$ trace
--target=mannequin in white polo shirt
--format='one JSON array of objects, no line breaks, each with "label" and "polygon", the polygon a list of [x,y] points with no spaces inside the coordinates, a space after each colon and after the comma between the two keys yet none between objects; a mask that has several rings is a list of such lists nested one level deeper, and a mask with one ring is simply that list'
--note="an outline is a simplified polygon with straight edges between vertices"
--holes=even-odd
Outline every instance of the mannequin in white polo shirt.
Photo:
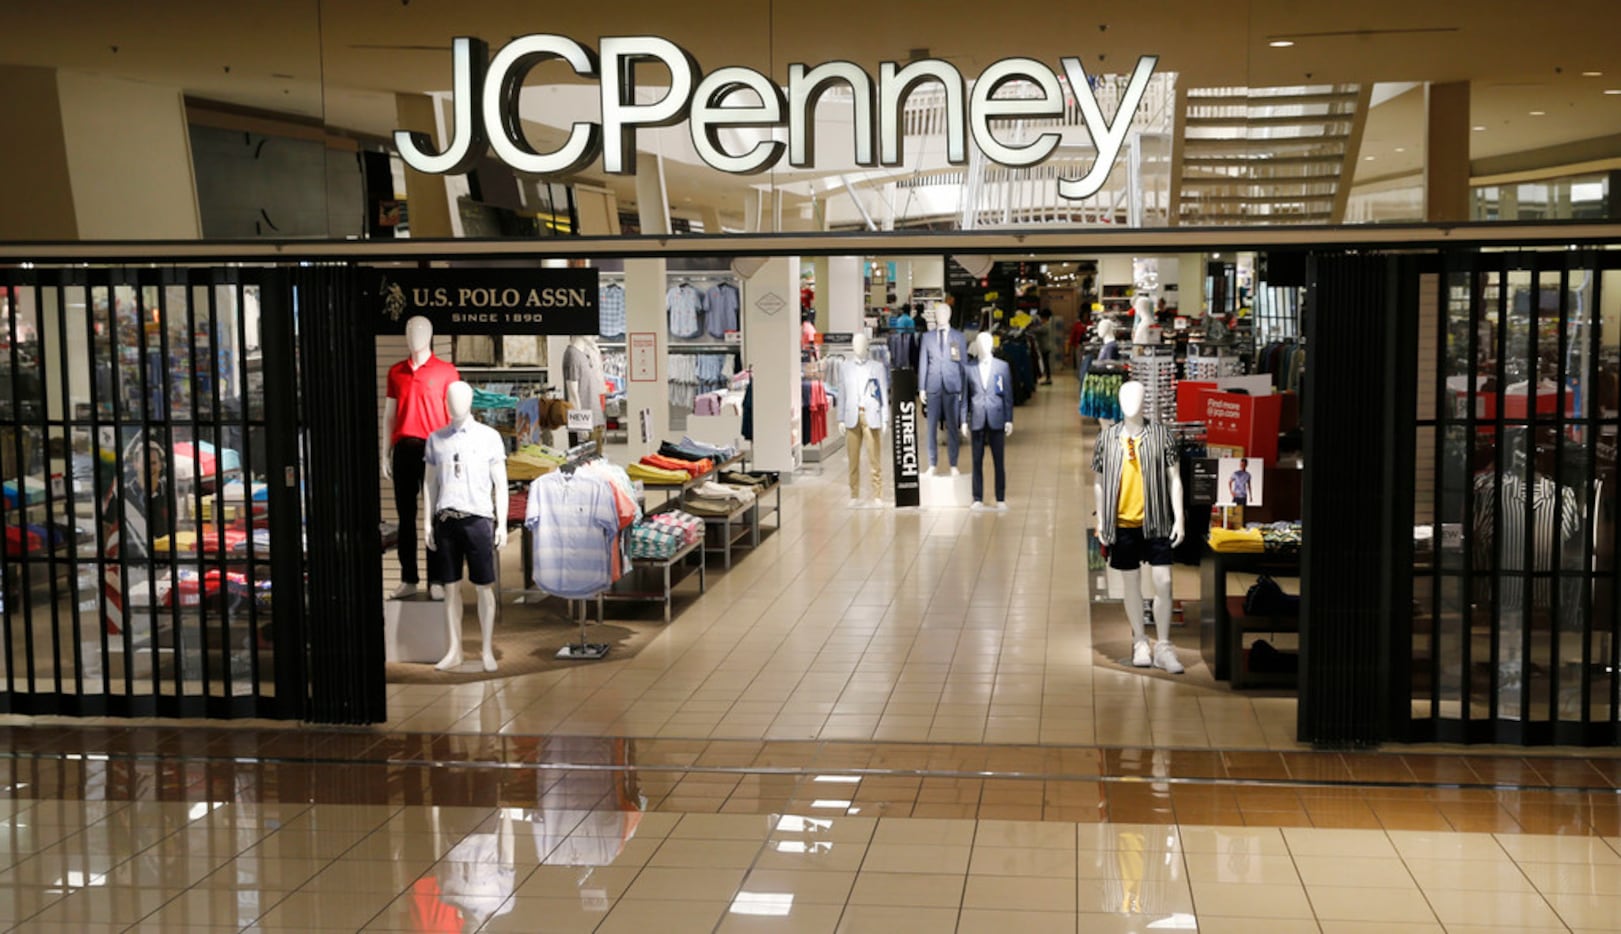
[{"label": "mannequin in white polo shirt", "polygon": [[497,670],[492,639],[496,608],[495,575],[496,552],[505,545],[509,503],[505,463],[506,451],[499,433],[471,418],[473,390],[466,382],[457,381],[448,388],[446,401],[451,423],[430,435],[425,453],[425,490],[428,509],[424,522],[425,540],[445,584],[448,651],[435,668],[447,670],[459,667],[464,659],[461,638],[463,611],[461,584],[463,563],[477,591],[477,605],[483,645],[482,666],[487,673]]}]

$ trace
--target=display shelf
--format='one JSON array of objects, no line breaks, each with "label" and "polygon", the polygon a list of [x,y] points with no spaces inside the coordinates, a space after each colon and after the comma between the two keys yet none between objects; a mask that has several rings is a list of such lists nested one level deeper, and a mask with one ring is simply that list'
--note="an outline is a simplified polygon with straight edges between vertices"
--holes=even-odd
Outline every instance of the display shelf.
[{"label": "display shelf", "polygon": [[[631,568],[604,593],[598,595],[598,619],[604,619],[604,603],[609,602],[657,602],[663,604],[665,623],[672,620],[673,588],[696,568],[699,579],[699,594],[706,592],[706,562],[701,554],[696,562],[686,563],[704,544],[701,538],[688,544],[666,559],[628,558]],[[686,564],[687,570],[680,578],[673,578],[673,570]],[[662,586],[656,590],[650,585],[653,580],[661,581]]]},{"label": "display shelf", "polygon": [[723,556],[723,568],[730,570],[733,560],[733,551],[740,541],[751,536],[754,523],[748,522],[748,514],[755,509],[756,502],[751,502],[739,505],[725,515],[701,515],[706,527],[703,542],[705,557],[717,554]]},{"label": "display shelf", "polygon": [[[1242,637],[1247,632],[1294,631],[1284,626],[1284,619],[1246,617],[1232,612],[1232,604],[1227,594],[1227,577],[1233,573],[1264,574],[1287,578],[1298,578],[1300,574],[1299,558],[1267,554],[1241,554],[1207,551],[1200,561],[1201,595],[1199,602],[1201,651],[1216,680],[1232,680],[1236,648],[1242,645]],[[1259,686],[1246,671],[1233,686],[1239,688],[1241,682]],[[1298,628],[1298,621],[1291,616],[1287,621],[1289,627]],[[1242,597],[1235,597],[1238,608],[1242,610]]]}]

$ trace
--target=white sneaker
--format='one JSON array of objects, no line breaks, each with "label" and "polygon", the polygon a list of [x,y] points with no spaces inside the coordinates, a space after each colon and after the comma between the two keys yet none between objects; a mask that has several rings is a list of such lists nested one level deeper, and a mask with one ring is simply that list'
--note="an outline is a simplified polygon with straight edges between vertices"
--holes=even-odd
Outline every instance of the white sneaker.
[{"label": "white sneaker", "polygon": [[996,505],[996,511],[1000,512],[1004,512],[1008,511],[1008,507],[1005,501],[998,501]]},{"label": "white sneaker", "polygon": [[401,583],[390,595],[390,599],[402,599],[414,596],[418,593],[418,585],[411,583]]},{"label": "white sneaker", "polygon": [[1175,647],[1169,641],[1159,641],[1155,647],[1153,661],[1154,667],[1160,668],[1172,674],[1182,674],[1185,669],[1177,657]]},{"label": "white sneaker", "polygon": [[1153,663],[1150,650],[1150,643],[1145,639],[1134,643],[1132,659],[1133,666],[1145,668],[1151,667]]},{"label": "white sneaker", "polygon": [[981,501],[975,500],[970,507],[970,511],[983,511],[985,508]]}]

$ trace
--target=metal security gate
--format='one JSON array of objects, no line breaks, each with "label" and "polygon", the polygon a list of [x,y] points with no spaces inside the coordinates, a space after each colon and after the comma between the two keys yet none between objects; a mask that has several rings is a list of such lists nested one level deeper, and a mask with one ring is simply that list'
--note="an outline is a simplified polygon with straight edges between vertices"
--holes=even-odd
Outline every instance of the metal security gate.
[{"label": "metal security gate", "polygon": [[1416,543],[1413,599],[1410,739],[1462,742],[1613,744],[1621,741],[1616,553],[1621,542],[1618,514],[1617,442],[1621,416],[1621,258],[1612,253],[1565,250],[1531,253],[1447,252],[1437,273],[1423,277],[1414,473]]},{"label": "metal security gate", "polygon": [[[311,451],[310,414],[326,426],[347,408],[330,385],[341,372],[329,342],[307,350],[298,326],[298,296],[289,271],[266,268],[78,268],[0,270],[0,527],[5,528],[0,711],[28,714],[307,719],[360,723],[383,718],[381,691],[359,706],[346,700],[365,675],[324,694],[309,683],[310,658],[333,658],[328,642],[352,632],[380,633],[363,602],[351,612],[310,626],[310,564],[324,562],[319,577],[366,581],[365,573],[333,559],[331,541],[307,548],[305,493],[318,488],[343,497],[342,479],[309,474],[306,464],[342,459],[326,448]],[[321,534],[349,540],[350,550],[376,542],[375,516],[369,532]],[[355,442],[373,448],[373,430]],[[369,398],[347,407],[370,409]]]}]

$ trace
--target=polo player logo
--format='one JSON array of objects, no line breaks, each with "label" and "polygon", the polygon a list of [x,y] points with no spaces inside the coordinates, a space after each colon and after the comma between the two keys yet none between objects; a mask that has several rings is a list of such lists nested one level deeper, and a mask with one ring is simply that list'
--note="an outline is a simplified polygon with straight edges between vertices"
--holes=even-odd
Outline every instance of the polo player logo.
[{"label": "polo player logo", "polygon": [[384,277],[383,282],[384,305],[383,312],[394,322],[399,322],[407,307],[408,302],[402,288],[396,283],[391,283]]}]

